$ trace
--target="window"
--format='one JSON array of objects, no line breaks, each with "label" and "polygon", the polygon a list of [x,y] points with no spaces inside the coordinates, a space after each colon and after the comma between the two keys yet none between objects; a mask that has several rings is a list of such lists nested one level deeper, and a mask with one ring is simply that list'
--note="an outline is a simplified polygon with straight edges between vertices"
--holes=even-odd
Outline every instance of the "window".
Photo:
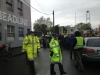
[{"label": "window", "polygon": [[2,33],[1,35],[2,31],[2,28],[1,27],[2,27],[0,23],[0,41],[2,40]]},{"label": "window", "polygon": [[100,38],[96,38],[98,39],[95,38],[93,39],[88,39],[86,46],[93,47],[100,47]]},{"label": "window", "polygon": [[12,4],[12,0],[6,0],[6,2],[10,3],[11,4]]},{"label": "window", "polygon": [[20,27],[19,28],[19,37],[24,37],[24,28]]},{"label": "window", "polygon": [[14,36],[15,32],[14,34],[15,27],[10,25],[7,25],[7,37],[14,37]]},{"label": "window", "polygon": [[22,9],[22,5],[23,3],[19,0],[18,1],[18,8],[21,9]]},{"label": "window", "polygon": [[19,15],[23,16],[22,10],[23,6],[23,4],[20,0],[16,0],[18,1],[18,11]]},{"label": "window", "polygon": [[7,10],[13,12],[13,1],[11,0],[6,0],[6,4]]},{"label": "window", "polygon": [[31,32],[30,31],[30,29],[27,29],[27,33]]}]

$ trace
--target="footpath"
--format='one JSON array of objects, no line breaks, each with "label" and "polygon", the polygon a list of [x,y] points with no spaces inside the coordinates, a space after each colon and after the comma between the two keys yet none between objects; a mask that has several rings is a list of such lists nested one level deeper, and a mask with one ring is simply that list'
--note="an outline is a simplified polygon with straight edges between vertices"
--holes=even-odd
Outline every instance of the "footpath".
[{"label": "footpath", "polygon": [[17,48],[12,48],[13,50],[12,56],[14,57],[19,55],[23,54],[22,51],[22,47],[15,47]]}]

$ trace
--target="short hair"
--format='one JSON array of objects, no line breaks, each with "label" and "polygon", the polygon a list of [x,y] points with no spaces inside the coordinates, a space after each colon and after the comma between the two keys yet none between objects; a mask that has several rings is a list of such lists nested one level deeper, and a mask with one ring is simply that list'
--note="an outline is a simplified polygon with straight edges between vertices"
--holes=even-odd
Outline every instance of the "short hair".
[{"label": "short hair", "polygon": [[78,31],[76,31],[75,34],[75,36],[81,36],[81,33]]},{"label": "short hair", "polygon": [[32,31],[30,31],[29,34],[34,34],[34,32]]}]

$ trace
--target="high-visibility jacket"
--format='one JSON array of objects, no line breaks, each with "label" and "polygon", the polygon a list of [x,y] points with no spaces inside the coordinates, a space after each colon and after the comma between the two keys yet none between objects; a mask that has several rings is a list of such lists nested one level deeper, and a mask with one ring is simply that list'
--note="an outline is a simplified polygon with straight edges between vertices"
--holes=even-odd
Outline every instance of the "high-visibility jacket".
[{"label": "high-visibility jacket", "polygon": [[24,43],[26,39],[24,39],[28,37],[29,36],[25,36],[23,40],[22,48],[22,52],[26,52],[27,48],[27,45],[25,44]]},{"label": "high-visibility jacket", "polygon": [[83,44],[84,40],[83,37],[79,36],[81,37],[75,37],[77,41],[77,43],[74,48],[75,49],[83,48]]},{"label": "high-visibility jacket", "polygon": [[54,39],[54,38],[53,36],[49,44],[50,48],[50,57],[51,63],[58,63],[62,61],[62,57],[61,50],[59,43],[59,41]]},{"label": "high-visibility jacket", "polygon": [[35,36],[37,39],[37,48],[40,48],[40,39],[36,36]]},{"label": "high-visibility jacket", "polygon": [[68,35],[64,35],[64,38],[68,37],[66,36]]},{"label": "high-visibility jacket", "polygon": [[[36,37],[38,36],[34,36],[28,35],[30,36],[25,37],[23,41],[23,46],[27,46],[25,47],[21,47],[24,48],[25,48],[27,53],[27,58],[30,60],[35,60],[33,59],[37,57],[37,48],[40,48],[40,43],[38,38]],[[23,50],[23,49],[22,48],[22,50]]]}]

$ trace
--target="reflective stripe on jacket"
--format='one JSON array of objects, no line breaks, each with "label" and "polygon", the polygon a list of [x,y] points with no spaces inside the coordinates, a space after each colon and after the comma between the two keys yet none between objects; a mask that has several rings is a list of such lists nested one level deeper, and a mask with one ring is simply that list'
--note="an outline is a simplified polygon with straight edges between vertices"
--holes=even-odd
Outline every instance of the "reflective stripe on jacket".
[{"label": "reflective stripe on jacket", "polygon": [[36,35],[35,37],[37,40],[37,48],[40,48],[40,40]]},{"label": "reflective stripe on jacket", "polygon": [[83,37],[79,36],[81,37],[76,37],[77,43],[74,48],[75,49],[83,48],[83,41],[84,41]]},{"label": "reflective stripe on jacket", "polygon": [[62,57],[61,50],[59,45],[59,41],[54,39],[53,36],[49,44],[50,48],[50,57],[51,63],[58,63],[62,61]]},{"label": "reflective stripe on jacket", "polygon": [[29,36],[24,38],[23,44],[26,45],[27,49],[26,47],[27,51],[26,49],[28,59],[32,60],[33,59],[37,57],[37,50],[38,46],[39,42],[38,44],[39,41],[37,37],[35,36],[33,36],[29,35]]}]

